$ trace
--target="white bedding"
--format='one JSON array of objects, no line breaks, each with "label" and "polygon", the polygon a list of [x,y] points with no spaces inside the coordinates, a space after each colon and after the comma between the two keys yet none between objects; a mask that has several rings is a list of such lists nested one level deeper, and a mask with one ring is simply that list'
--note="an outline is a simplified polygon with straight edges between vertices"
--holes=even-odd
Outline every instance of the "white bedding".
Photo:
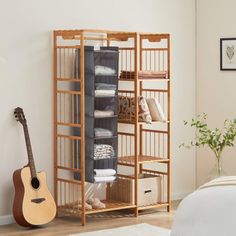
[{"label": "white bedding", "polygon": [[201,189],[194,192],[184,199],[180,204],[176,213],[174,221],[171,232],[171,236],[232,236],[236,235],[236,185],[232,185],[218,186],[210,187]]}]

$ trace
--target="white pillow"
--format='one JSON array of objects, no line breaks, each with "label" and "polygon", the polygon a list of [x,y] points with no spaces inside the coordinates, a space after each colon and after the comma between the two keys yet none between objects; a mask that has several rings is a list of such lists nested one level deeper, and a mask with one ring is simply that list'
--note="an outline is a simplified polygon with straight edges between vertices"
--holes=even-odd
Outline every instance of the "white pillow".
[{"label": "white pillow", "polygon": [[151,116],[153,121],[166,121],[166,117],[165,116],[162,108],[160,104],[156,98],[146,98],[147,105],[148,105]]}]

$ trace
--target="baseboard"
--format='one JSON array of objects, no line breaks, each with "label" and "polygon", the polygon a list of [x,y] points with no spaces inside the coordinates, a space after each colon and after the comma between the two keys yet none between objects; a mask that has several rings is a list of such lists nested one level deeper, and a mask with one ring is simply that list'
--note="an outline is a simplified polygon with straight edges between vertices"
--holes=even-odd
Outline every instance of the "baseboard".
[{"label": "baseboard", "polygon": [[0,216],[0,225],[4,225],[11,224],[15,222],[13,215],[2,215],[4,216]]}]

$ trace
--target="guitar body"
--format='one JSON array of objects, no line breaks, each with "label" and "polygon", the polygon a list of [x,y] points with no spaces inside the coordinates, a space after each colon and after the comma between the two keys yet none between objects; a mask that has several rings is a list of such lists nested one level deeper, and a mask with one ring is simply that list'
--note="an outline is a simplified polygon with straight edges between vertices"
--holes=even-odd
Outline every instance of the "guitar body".
[{"label": "guitar body", "polygon": [[48,223],[53,220],[56,214],[56,206],[53,198],[51,194],[48,189],[46,182],[46,176],[45,172],[38,172],[36,178],[31,177],[30,167],[27,166],[23,168],[16,170],[13,175],[13,179],[15,190],[15,194],[13,206],[13,214],[16,221],[19,225],[27,227],[30,226],[37,226],[42,225]]}]

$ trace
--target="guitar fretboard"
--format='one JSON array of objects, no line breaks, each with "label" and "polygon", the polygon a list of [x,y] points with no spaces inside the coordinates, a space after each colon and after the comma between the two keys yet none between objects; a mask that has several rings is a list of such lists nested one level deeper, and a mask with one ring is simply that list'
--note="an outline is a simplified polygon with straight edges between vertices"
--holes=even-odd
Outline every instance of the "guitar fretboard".
[{"label": "guitar fretboard", "polygon": [[36,172],[34,160],[32,150],[29,134],[27,125],[26,123],[23,125],[25,138],[27,151],[28,155],[28,159],[29,163],[28,162],[30,169],[32,178],[36,177]]}]

